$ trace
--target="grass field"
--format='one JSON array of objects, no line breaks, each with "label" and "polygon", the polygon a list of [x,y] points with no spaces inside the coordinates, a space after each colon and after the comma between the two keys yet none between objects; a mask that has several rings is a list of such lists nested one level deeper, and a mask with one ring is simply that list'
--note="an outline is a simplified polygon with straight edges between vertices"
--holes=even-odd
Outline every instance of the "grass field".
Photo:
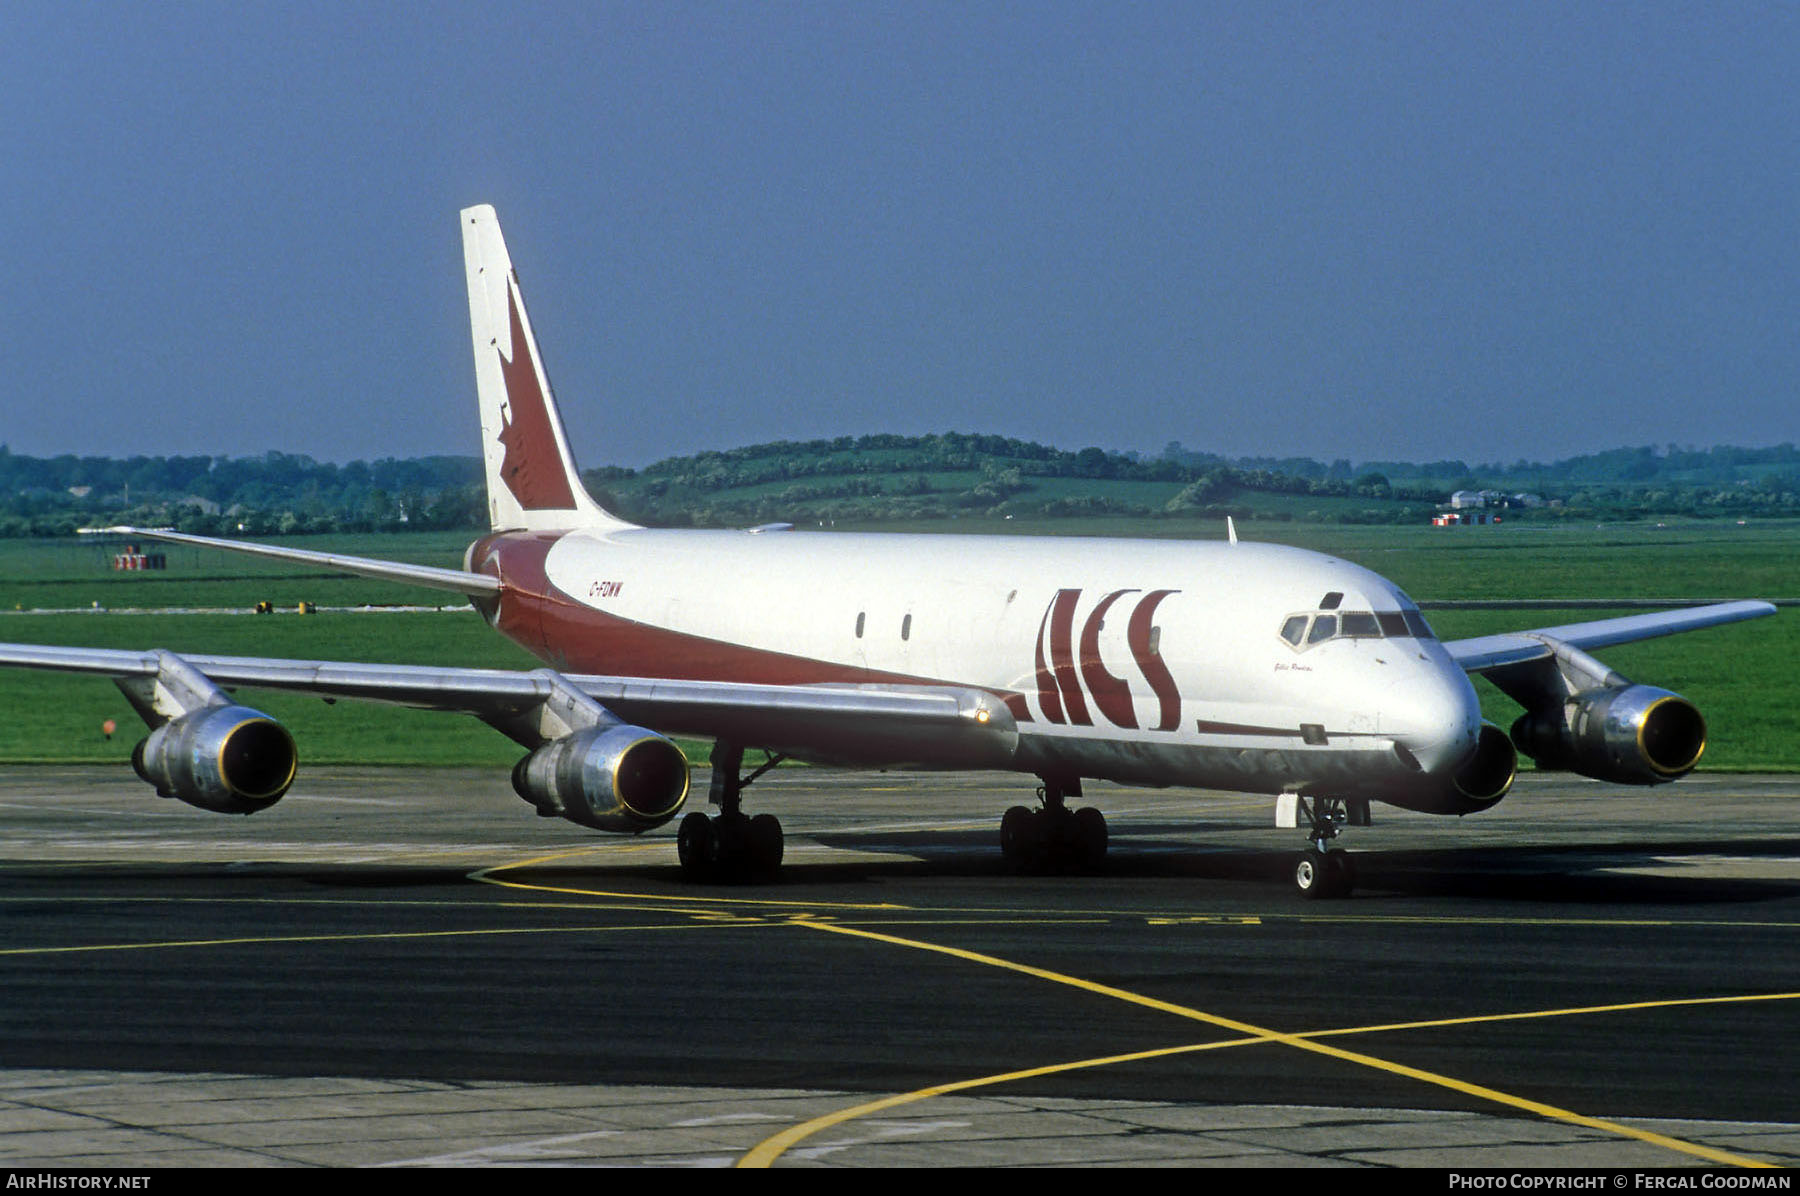
[{"label": "grass field", "polygon": [[[452,596],[397,585],[310,573],[276,562],[175,547],[164,574],[114,574],[93,544],[0,540],[0,638],[8,641],[272,656],[523,668],[535,664],[468,611],[292,614],[300,600],[332,606],[454,603]],[[1261,523],[1239,529],[1246,538],[1275,539],[1351,559],[1393,579],[1422,603],[1484,599],[1800,598],[1800,523],[1548,526],[1519,524],[1485,528],[1359,527]],[[1686,694],[1705,712],[1712,734],[1704,766],[1712,769],[1800,771],[1795,729],[1800,691],[1793,664],[1800,652],[1800,611],[1786,610],[1774,618],[1612,649],[1600,655],[1628,677]],[[258,692],[253,702],[291,727],[306,762],[509,766],[519,753],[514,744],[472,719]],[[113,685],[94,679],[0,668],[0,761],[117,761],[124,766],[143,728]],[[459,565],[467,535],[421,534],[298,539],[301,547],[449,566]],[[1223,536],[1219,521],[1055,521],[1043,524],[934,521],[925,530]],[[1442,638],[1605,617],[1605,610],[1435,611],[1429,617]],[[278,615],[119,613],[128,608],[246,608],[264,599],[286,609]],[[1481,682],[1487,716],[1505,727],[1518,709]],[[120,728],[110,742],[99,731],[108,717]]]},{"label": "grass field", "polygon": [[[153,572],[115,572],[111,567],[111,556],[120,549],[116,540],[99,543],[81,540],[0,540],[0,611],[91,610],[250,607],[263,600],[291,608],[303,601],[326,605],[446,603],[455,597],[414,587],[327,574],[286,563],[180,545],[142,542],[142,548],[164,554],[168,568]],[[303,548],[457,568],[474,533],[434,533],[297,537],[273,541]]]}]

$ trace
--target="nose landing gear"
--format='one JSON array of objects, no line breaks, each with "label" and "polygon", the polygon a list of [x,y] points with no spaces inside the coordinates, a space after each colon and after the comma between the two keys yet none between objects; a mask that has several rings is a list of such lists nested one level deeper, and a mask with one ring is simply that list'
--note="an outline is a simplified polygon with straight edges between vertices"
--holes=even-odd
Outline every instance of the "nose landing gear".
[{"label": "nose landing gear", "polygon": [[1352,857],[1346,852],[1331,846],[1343,825],[1369,825],[1367,800],[1299,796],[1297,809],[1307,818],[1310,847],[1302,852],[1295,864],[1293,878],[1297,890],[1310,900],[1348,897],[1355,886],[1355,870]]}]

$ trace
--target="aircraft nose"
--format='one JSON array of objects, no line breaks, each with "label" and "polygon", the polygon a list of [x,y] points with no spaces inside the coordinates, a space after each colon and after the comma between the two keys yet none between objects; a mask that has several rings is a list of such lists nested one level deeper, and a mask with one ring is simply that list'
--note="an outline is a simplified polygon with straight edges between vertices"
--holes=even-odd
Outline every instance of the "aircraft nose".
[{"label": "aircraft nose", "polygon": [[1466,675],[1453,665],[1448,669],[1435,669],[1395,696],[1393,704],[1383,712],[1383,730],[1391,733],[1400,747],[1404,748],[1426,773],[1439,774],[1453,770],[1462,764],[1476,748],[1482,726],[1479,701]]}]

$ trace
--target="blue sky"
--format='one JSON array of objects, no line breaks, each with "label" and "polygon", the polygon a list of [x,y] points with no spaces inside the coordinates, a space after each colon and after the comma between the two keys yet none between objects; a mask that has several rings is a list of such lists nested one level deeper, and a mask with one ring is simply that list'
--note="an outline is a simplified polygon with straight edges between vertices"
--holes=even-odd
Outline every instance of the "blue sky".
[{"label": "blue sky", "polygon": [[958,430],[1155,453],[1169,441],[1230,455],[1544,461],[1624,445],[1800,441],[1800,6],[1752,4],[1153,3],[77,4],[11,0],[0,15],[0,152],[8,338],[0,442],[31,455],[303,452],[324,461],[478,451],[456,210],[483,201],[497,206],[581,464],[625,464],[769,439]]}]

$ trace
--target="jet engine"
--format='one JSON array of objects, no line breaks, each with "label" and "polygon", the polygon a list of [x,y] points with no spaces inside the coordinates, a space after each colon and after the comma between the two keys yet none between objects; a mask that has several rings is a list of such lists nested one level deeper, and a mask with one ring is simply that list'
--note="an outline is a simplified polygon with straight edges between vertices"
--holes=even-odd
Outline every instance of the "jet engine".
[{"label": "jet engine", "polygon": [[293,738],[281,724],[259,711],[236,705],[210,705],[190,712],[159,725],[133,749],[132,763],[139,776],[155,787],[160,796],[174,797],[199,808],[219,813],[252,814],[274,805],[288,789],[296,775],[297,755]]},{"label": "jet engine", "polygon": [[1507,735],[1495,725],[1483,723],[1474,752],[1449,777],[1431,778],[1428,785],[1416,788],[1398,788],[1382,793],[1382,800],[1417,812],[1450,815],[1463,815],[1483,811],[1497,804],[1509,791],[1516,774],[1517,754]]},{"label": "jet engine", "polygon": [[1634,684],[1577,692],[1556,705],[1528,712],[1514,723],[1510,736],[1519,749],[1546,770],[1565,770],[1596,779],[1623,784],[1653,784],[1676,780],[1693,769],[1705,748],[1706,730],[1703,718],[1691,702],[1667,690]]},{"label": "jet engine", "polygon": [[637,834],[667,822],[681,809],[689,788],[688,762],[678,747],[667,738],[643,728],[616,724],[588,727],[545,744],[520,760],[511,774],[515,791],[545,816],[554,815],[593,829],[619,833]]}]

